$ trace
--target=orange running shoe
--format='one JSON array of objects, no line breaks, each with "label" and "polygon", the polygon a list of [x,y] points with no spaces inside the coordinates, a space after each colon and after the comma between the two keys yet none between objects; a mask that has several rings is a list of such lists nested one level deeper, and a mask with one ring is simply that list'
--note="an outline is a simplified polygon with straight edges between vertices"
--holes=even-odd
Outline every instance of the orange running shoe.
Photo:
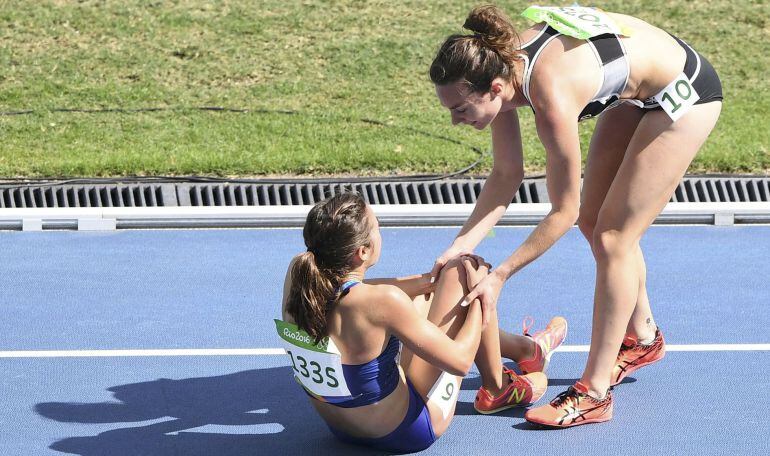
[{"label": "orange running shoe", "polygon": [[598,400],[588,395],[586,386],[579,381],[575,385],[559,395],[548,404],[528,410],[525,414],[525,419],[530,422],[546,426],[562,428],[591,423],[601,422],[611,420],[613,413],[613,402],[609,388],[604,399]]},{"label": "orange running shoe", "polygon": [[496,396],[494,396],[482,386],[478,391],[474,403],[474,407],[477,412],[484,414],[490,414],[518,406],[523,406],[531,404],[540,399],[547,389],[547,377],[542,372],[536,372],[525,375],[518,375],[513,371],[504,366],[503,369],[503,375],[508,375],[511,381],[505,390]]},{"label": "orange running shoe", "polygon": [[524,335],[531,338],[535,343],[535,353],[531,359],[519,361],[518,365],[522,373],[543,372],[547,369],[553,351],[562,344],[567,334],[567,321],[563,317],[557,316],[550,321],[544,330],[537,332],[532,337],[528,331],[534,321],[531,317],[526,317],[523,322],[523,331]]},{"label": "orange running shoe", "polygon": [[611,386],[614,386],[622,382],[625,377],[642,367],[656,362],[662,359],[665,355],[665,342],[659,327],[655,333],[655,337],[649,345],[645,345],[639,344],[637,340],[630,336],[626,336],[617,357],[616,364],[613,370],[611,381]]}]

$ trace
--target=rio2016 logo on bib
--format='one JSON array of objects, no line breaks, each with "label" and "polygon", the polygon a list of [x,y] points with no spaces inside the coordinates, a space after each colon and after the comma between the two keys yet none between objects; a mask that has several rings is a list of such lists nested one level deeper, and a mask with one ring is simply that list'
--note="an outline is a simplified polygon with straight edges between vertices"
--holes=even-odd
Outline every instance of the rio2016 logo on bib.
[{"label": "rio2016 logo on bib", "polygon": [[350,392],[345,380],[339,351],[330,339],[326,338],[317,345],[313,344],[313,338],[294,324],[275,319],[276,329],[286,351],[290,357],[295,377],[306,389],[317,396],[332,397],[350,397]]}]

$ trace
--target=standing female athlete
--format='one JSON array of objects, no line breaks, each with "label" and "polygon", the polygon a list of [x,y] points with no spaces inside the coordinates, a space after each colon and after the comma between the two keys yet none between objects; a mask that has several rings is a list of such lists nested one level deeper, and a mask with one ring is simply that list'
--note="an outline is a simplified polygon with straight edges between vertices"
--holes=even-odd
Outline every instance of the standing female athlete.
[{"label": "standing female athlete", "polygon": [[[446,430],[453,416],[461,381],[475,360],[482,372],[495,372],[484,383],[498,384],[507,394],[501,398],[491,397],[476,406],[481,412],[534,403],[546,392],[547,380],[542,371],[550,351],[542,339],[563,339],[565,324],[554,318],[549,328],[533,338],[503,334],[489,349],[479,348],[480,340],[491,332],[497,338],[496,315],[486,316],[491,324],[482,332],[481,305],[477,299],[467,308],[459,305],[468,291],[487,275],[489,265],[477,256],[460,256],[447,262],[439,280],[433,283],[428,274],[396,279],[364,280],[364,274],[380,257],[381,240],[377,218],[357,193],[342,193],[319,203],[309,212],[303,233],[307,251],[293,258],[286,276],[281,320],[276,321],[278,331],[291,358],[296,378],[306,390],[313,405],[335,435],[342,440],[394,452],[418,451],[426,448]],[[521,361],[520,366],[531,373],[519,376],[502,366],[501,349],[505,357]],[[423,299],[425,293],[432,293],[432,299]]]},{"label": "standing female athlete", "polygon": [[[448,36],[431,65],[430,74],[441,104],[450,110],[453,124],[466,123],[480,130],[491,124],[494,164],[474,210],[451,246],[438,258],[431,274],[435,276],[454,256],[471,252],[501,217],[523,179],[522,145],[516,107],[529,106],[534,112],[537,133],[546,150],[546,174],[552,210],[519,248],[473,289],[467,299],[481,298],[485,317],[495,305],[505,281],[552,246],[576,222],[590,244],[597,265],[591,346],[587,364],[579,381],[547,405],[527,411],[526,420],[561,427],[612,419],[612,398],[609,388],[638,368],[661,359],[665,351],[663,337],[653,320],[645,286],[646,268],[639,240],[666,204],[695,155],[715,125],[721,110],[722,91],[718,76],[708,61],[683,41],[639,19],[582,7],[552,8],[530,7],[522,14],[538,23],[518,35],[504,13],[492,5],[474,8],[463,25],[473,34]],[[591,139],[581,195],[581,158],[577,121],[601,114]]]}]

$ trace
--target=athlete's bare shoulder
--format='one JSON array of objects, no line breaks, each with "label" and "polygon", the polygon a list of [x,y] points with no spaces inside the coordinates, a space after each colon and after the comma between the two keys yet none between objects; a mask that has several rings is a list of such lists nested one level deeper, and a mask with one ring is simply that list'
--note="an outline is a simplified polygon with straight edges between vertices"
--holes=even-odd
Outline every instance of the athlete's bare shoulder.
[{"label": "athlete's bare shoulder", "polygon": [[339,301],[339,305],[341,309],[354,309],[359,312],[363,312],[370,316],[375,316],[383,311],[383,309],[407,301],[411,302],[409,296],[402,290],[395,285],[387,284],[362,284],[350,289],[345,299]]},{"label": "athlete's bare shoulder", "polygon": [[619,13],[607,13],[614,21],[627,27],[630,29],[630,38],[636,37],[645,38],[653,37],[664,38],[669,37],[668,33],[664,30],[637,17]]}]

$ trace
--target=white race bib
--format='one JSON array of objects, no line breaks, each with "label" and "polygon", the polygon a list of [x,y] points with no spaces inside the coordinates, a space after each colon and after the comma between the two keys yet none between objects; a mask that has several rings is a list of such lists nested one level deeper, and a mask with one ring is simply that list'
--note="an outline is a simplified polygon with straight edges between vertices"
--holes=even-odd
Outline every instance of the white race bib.
[{"label": "white race bib", "polygon": [[285,322],[275,319],[276,328],[287,354],[290,356],[295,377],[305,388],[316,396],[333,397],[350,397],[351,395],[343,374],[340,352],[328,336],[315,346],[312,337],[292,323]]},{"label": "white race bib", "polygon": [[660,105],[673,121],[678,120],[692,106],[701,98],[692,85],[688,77],[682,73],[665,88],[653,97]]},{"label": "white race bib", "polygon": [[459,396],[459,384],[457,377],[446,372],[442,372],[428,394],[428,400],[438,405],[442,412],[443,417],[447,418],[452,408],[456,402]]}]

